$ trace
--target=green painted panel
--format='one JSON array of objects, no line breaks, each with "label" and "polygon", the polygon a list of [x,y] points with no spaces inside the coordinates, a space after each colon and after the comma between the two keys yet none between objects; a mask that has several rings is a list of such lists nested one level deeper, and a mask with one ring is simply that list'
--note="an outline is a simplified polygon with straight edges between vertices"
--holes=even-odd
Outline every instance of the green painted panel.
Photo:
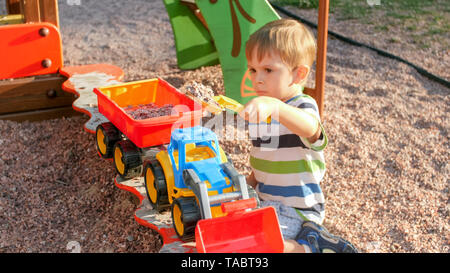
[{"label": "green painted panel", "polygon": [[196,0],[196,3],[206,21],[209,28],[217,49],[223,74],[226,96],[230,97],[242,103],[246,103],[253,97],[253,93],[250,80],[245,80],[244,77],[247,71],[247,63],[245,55],[245,44],[251,34],[270,21],[281,19],[267,0]]},{"label": "green painted panel", "polygon": [[210,34],[190,9],[178,0],[163,0],[168,13],[174,34],[174,38],[175,42],[178,65],[180,69],[195,69],[204,66],[215,65],[219,63],[219,58],[218,53],[215,47]]}]

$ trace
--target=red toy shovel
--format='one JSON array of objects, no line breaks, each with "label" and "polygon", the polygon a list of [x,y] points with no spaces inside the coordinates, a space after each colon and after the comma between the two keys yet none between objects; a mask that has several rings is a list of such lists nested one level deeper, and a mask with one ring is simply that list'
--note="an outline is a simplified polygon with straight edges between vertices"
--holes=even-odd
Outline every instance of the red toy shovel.
[{"label": "red toy shovel", "polygon": [[284,246],[281,232],[275,209],[272,207],[266,207],[252,210],[248,210],[256,207],[256,200],[252,198],[248,199],[235,201],[222,204],[222,210],[227,213],[227,216],[210,219],[205,219],[198,221],[195,233],[196,245],[198,253],[278,253],[283,252]]}]

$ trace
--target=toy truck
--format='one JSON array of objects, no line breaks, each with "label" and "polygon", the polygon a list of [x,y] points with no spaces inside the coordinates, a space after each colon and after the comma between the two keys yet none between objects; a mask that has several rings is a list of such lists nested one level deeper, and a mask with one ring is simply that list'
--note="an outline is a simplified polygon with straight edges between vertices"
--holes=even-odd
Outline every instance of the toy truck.
[{"label": "toy truck", "polygon": [[[195,236],[198,252],[282,252],[283,243],[275,211],[272,207],[258,208],[258,198],[256,192],[246,184],[245,177],[237,172],[220,146],[216,135],[209,129],[199,126],[202,115],[202,106],[192,100],[161,79],[153,79],[93,89],[98,98],[98,109],[110,122],[99,124],[96,130],[96,140],[98,153],[105,158],[113,158],[114,165],[119,175],[125,179],[144,175],[145,186],[149,201],[157,211],[170,207],[175,232],[183,241]],[[168,115],[138,120],[127,114],[124,108],[142,105],[152,103],[160,106],[169,103],[180,107]]]},{"label": "toy truck", "polygon": [[225,215],[220,205],[225,202],[254,198],[258,198],[255,191],[247,186],[244,176],[239,174],[228,160],[225,154],[218,144],[217,136],[210,130],[203,127],[198,126],[184,129],[176,129],[172,132],[170,144],[167,149],[159,152],[154,160],[150,160],[145,166],[144,174],[147,193],[151,203],[157,208],[163,208],[170,204],[172,208],[172,216],[175,230],[178,236],[185,239],[193,235],[198,220],[220,217]]}]

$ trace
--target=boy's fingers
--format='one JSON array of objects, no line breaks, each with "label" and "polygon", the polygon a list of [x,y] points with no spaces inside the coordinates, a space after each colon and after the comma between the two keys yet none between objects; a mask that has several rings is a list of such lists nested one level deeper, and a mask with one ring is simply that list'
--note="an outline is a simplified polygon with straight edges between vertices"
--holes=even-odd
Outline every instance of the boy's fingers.
[{"label": "boy's fingers", "polygon": [[268,118],[270,114],[265,111],[261,111],[260,113],[259,111],[258,119],[259,117],[259,122],[261,122],[267,120],[267,118]]},{"label": "boy's fingers", "polygon": [[253,111],[254,113],[253,105],[249,104],[247,104],[242,111],[239,112],[239,115],[246,120],[249,120],[249,118],[252,114]]},{"label": "boy's fingers", "polygon": [[267,119],[270,115],[270,113],[268,113],[263,109],[261,109],[250,103],[246,105],[246,106],[243,110],[239,112],[239,115],[246,120],[252,123],[259,123],[263,121],[266,121]]},{"label": "boy's fingers", "polygon": [[248,115],[248,111],[246,109],[248,108],[245,108],[239,112],[238,115],[245,119],[246,119],[246,118]]},{"label": "boy's fingers", "polygon": [[258,123],[258,118],[256,114],[254,113],[252,113],[249,117],[249,122],[254,123]]}]

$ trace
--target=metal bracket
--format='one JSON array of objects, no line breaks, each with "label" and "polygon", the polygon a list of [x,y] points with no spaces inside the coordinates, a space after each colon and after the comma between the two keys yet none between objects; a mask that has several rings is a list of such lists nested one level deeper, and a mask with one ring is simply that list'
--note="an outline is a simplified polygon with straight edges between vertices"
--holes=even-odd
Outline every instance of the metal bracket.
[{"label": "metal bracket", "polygon": [[231,163],[227,162],[224,163],[220,165],[221,167],[224,171],[231,179],[235,186],[241,191],[242,195],[242,199],[249,199],[249,195],[246,181],[245,177],[241,174],[238,173]]},{"label": "metal bracket", "polygon": [[185,169],[183,172],[183,178],[186,185],[191,188],[191,189],[197,197],[200,207],[202,219],[212,219],[212,214],[210,208],[207,186],[205,182],[200,180],[198,176],[193,169]]}]

